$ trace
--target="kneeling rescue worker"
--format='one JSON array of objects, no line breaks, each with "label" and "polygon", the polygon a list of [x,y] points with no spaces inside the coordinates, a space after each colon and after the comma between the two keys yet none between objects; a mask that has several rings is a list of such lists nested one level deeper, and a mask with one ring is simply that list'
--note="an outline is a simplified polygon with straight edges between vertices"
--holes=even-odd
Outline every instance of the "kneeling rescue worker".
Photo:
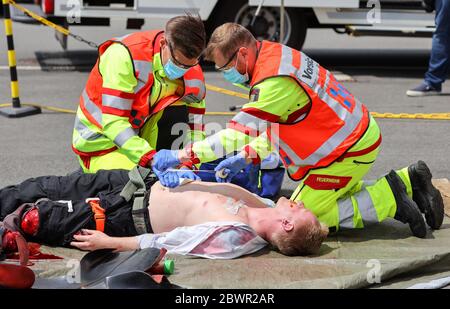
[{"label": "kneeling rescue worker", "polygon": [[[156,151],[162,149],[171,149],[174,141],[179,140],[179,136],[171,134],[174,124],[184,124],[186,133],[184,145],[204,139],[203,116],[205,112],[205,86],[203,73],[199,65],[199,58],[206,44],[205,32],[202,20],[198,17],[188,15],[175,17],[168,21],[165,30],[155,30],[132,33],[119,38],[109,40],[99,46],[99,57],[89,76],[86,86],[81,95],[73,132],[72,147],[84,172],[93,173],[101,169],[131,169],[138,164],[143,167],[150,166]],[[178,177],[197,179],[188,166],[185,172],[172,175],[157,173],[164,185],[173,186],[178,184]]]}]

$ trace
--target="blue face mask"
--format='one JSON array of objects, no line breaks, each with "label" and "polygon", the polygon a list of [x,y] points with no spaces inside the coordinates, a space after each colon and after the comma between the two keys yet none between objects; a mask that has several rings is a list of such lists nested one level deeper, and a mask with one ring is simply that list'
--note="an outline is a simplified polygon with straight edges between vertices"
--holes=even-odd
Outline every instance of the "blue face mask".
[{"label": "blue face mask", "polygon": [[237,64],[233,67],[227,70],[224,70],[223,73],[224,79],[232,83],[241,84],[242,84],[246,83],[249,79],[249,76],[247,71],[245,75],[244,75],[240,73],[239,72],[236,67],[238,62],[235,63]]},{"label": "blue face mask", "polygon": [[224,79],[232,83],[241,84],[242,84],[248,81],[249,80],[248,73],[247,73],[244,75],[238,72],[238,70],[234,67],[223,72]]},{"label": "blue face mask", "polygon": [[171,59],[170,58],[164,66],[164,71],[167,77],[171,80],[179,79],[180,78],[186,73],[188,69],[186,69],[179,67],[173,63]]}]

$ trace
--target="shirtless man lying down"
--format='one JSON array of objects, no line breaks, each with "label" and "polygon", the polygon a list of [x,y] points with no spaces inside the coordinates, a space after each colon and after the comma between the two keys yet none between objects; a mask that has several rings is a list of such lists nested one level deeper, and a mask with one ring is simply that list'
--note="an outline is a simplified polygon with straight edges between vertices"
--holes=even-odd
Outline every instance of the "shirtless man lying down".
[{"label": "shirtless man lying down", "polygon": [[112,171],[100,171],[96,174],[74,174],[67,176],[47,176],[27,180],[19,185],[6,187],[0,191],[0,236],[1,244],[5,252],[17,250],[14,238],[19,232],[26,240],[56,246],[72,246],[84,250],[92,250],[109,248],[121,251],[150,247],[165,248],[174,253],[194,255],[209,258],[234,258],[255,252],[270,244],[285,255],[305,255],[317,253],[328,232],[327,228],[320,224],[316,217],[300,203],[294,202],[282,197],[272,209],[263,200],[242,188],[231,184],[222,184],[194,181],[173,189],[164,188],[152,174],[145,178],[145,186],[148,191],[142,204],[149,207],[143,211],[133,211],[133,199],[127,201],[123,194],[122,190],[129,180],[128,171],[114,170]]}]

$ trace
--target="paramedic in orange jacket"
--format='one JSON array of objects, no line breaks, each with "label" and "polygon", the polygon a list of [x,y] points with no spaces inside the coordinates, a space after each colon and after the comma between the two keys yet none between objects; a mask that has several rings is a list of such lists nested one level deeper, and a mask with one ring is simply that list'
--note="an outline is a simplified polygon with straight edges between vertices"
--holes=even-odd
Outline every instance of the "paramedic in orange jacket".
[{"label": "paramedic in orange jacket", "polygon": [[[200,18],[188,15],[173,18],[167,22],[165,30],[152,30],[132,33],[119,38],[108,40],[99,46],[99,58],[91,72],[81,96],[73,130],[72,147],[84,172],[94,173],[102,169],[130,169],[137,165],[144,167],[150,166],[157,150],[177,147],[173,143],[179,137],[171,132],[175,130],[177,135],[181,128],[186,132],[186,143],[203,140],[203,115],[205,111],[205,88],[203,72],[199,65],[199,58],[206,44],[205,32],[203,22]],[[170,187],[178,184],[178,177],[197,179],[192,172],[187,171],[183,174],[157,173],[162,183]],[[164,151],[157,155],[157,160],[165,160]]]}]

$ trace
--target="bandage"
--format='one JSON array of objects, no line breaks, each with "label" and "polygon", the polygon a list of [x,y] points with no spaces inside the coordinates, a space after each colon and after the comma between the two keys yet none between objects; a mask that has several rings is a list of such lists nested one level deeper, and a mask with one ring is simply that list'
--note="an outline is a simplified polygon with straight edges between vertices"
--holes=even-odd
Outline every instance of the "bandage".
[{"label": "bandage", "polygon": [[181,186],[189,183],[194,181],[193,179],[185,178],[179,178],[179,186]]},{"label": "bandage", "polygon": [[225,207],[230,214],[235,215],[239,212],[239,209],[246,206],[242,200],[236,201],[233,198],[229,197],[228,197],[226,202]]},{"label": "bandage", "polygon": [[222,169],[216,172],[216,176],[220,178],[224,179],[228,176],[227,172],[226,174],[224,169]]}]

